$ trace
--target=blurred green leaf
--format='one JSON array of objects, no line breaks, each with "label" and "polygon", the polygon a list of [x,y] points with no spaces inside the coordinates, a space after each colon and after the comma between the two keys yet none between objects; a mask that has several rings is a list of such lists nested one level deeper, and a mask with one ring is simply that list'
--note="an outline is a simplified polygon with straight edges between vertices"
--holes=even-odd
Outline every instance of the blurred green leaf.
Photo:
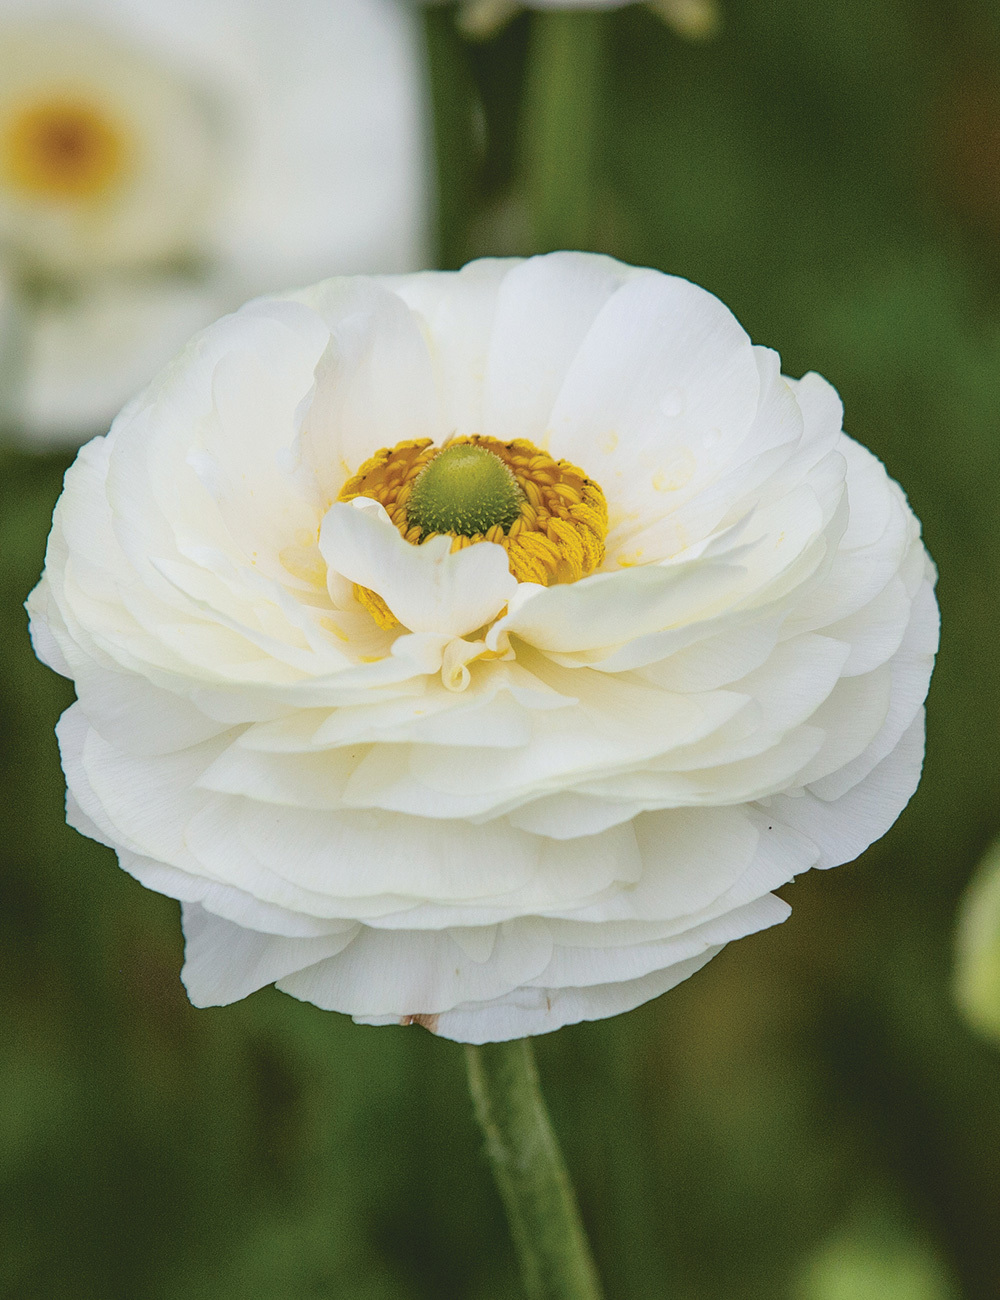
[{"label": "blurred green leaf", "polygon": [[965,893],[957,916],[955,990],[956,999],[967,1020],[978,1031],[1000,1041],[1000,840],[987,851]]},{"label": "blurred green leaf", "polygon": [[807,1262],[793,1287],[791,1300],[957,1300],[958,1293],[942,1259],[920,1235],[894,1215],[888,1214],[876,1203],[855,1211],[851,1218],[826,1240]]}]

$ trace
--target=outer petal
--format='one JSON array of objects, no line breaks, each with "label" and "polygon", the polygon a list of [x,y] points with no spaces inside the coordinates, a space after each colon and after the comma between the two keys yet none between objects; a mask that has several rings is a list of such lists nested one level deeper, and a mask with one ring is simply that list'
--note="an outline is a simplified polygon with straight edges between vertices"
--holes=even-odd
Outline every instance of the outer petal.
[{"label": "outer petal", "polygon": [[196,903],[185,903],[182,909],[185,944],[185,961],[182,978],[192,1003],[197,1006],[224,1005],[240,999],[303,966],[330,957],[350,944],[359,927],[347,923],[335,934],[314,938],[292,938],[266,934],[231,923],[213,915]]},{"label": "outer petal", "polygon": [[[461,1042],[478,1043],[501,1041],[552,1031],[565,1025],[612,1016],[630,1010],[666,992],[694,974],[721,950],[721,946],[707,949],[697,956],[632,981],[577,988],[529,989],[519,990],[488,1003],[466,1003],[432,1019],[426,1026],[441,1036]],[[355,1015],[354,1019],[360,1023],[378,1024],[399,1023],[395,1018],[378,1018]]]},{"label": "outer petal", "polygon": [[378,931],[365,927],[341,954],[279,980],[280,989],[319,1006],[361,1015],[379,1015],[391,1010],[396,1016],[432,1014],[451,1007],[462,997],[493,999],[519,987],[544,970],[552,955],[552,940],[543,922],[526,918],[500,925],[488,956],[480,960],[447,932]]},{"label": "outer petal", "polygon": [[834,801],[828,802],[807,791],[791,796],[784,794],[772,796],[764,805],[787,825],[810,837],[821,850],[817,867],[828,868],[853,860],[891,825],[909,802],[919,781],[924,756],[924,712],[922,707],[917,717],[894,748],[865,779]]}]

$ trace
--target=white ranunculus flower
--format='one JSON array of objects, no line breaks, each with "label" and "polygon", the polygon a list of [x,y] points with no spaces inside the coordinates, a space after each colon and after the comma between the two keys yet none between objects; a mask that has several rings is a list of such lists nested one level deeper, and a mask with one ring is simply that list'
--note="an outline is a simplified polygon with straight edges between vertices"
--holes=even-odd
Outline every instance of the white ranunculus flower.
[{"label": "white ranunculus flower", "polygon": [[266,984],[368,1023],[418,1022],[460,1041],[501,1040],[627,1010],[677,984],[731,940],[783,920],[790,909],[770,891],[804,870],[851,860],[895,820],[917,784],[923,752],[923,705],[938,634],[932,569],[904,495],[872,455],[843,434],[838,396],[818,375],[786,380],[775,353],[755,346],[719,300],[684,280],[591,255],[561,253],[522,261],[479,261],[459,272],[332,280],[293,295],[255,302],[202,333],[111,428],[80,451],[56,511],[44,576],[29,602],[37,653],[77,685],[78,700],[58,724],[72,825],[117,849],[123,867],[146,885],[183,901],[188,993],[198,1006],[229,1003]]},{"label": "white ranunculus flower", "polygon": [[337,272],[410,270],[424,261],[427,199],[424,87],[418,16],[404,0],[29,0],[0,0],[0,299],[5,305],[0,357],[2,415],[33,442],[77,439],[104,429],[119,407],[172,356],[192,332],[252,295]]}]

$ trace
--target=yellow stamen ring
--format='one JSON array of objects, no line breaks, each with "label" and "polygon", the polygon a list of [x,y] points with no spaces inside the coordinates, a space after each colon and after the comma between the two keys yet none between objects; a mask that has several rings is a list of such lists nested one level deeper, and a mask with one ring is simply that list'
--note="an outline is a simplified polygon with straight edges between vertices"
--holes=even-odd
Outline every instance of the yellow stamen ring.
[{"label": "yellow stamen ring", "polygon": [[[481,435],[451,439],[446,447],[471,444],[494,454],[508,467],[523,495],[519,513],[506,530],[499,524],[472,536],[452,535],[452,551],[483,541],[498,543],[506,550],[511,573],[519,581],[545,585],[573,582],[593,572],[603,562],[608,525],[607,507],[602,489],[580,469],[565,460],[556,460],[524,438],[507,443]],[[344,484],[337,499],[345,502],[361,496],[379,501],[404,539],[417,545],[437,534],[424,534],[420,526],[409,522],[407,508],[417,476],[442,450],[426,440],[406,441],[378,451]],[[364,588],[355,587],[355,595],[384,628],[397,625],[381,598]]]}]

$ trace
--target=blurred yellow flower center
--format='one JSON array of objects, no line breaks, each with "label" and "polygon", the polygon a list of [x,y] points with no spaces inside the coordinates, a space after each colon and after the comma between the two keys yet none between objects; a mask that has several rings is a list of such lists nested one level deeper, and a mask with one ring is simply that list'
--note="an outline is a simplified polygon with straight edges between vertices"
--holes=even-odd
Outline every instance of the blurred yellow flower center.
[{"label": "blurred yellow flower center", "polygon": [[[483,541],[500,544],[507,552],[510,571],[518,581],[549,585],[577,580],[593,572],[603,562],[608,525],[606,500],[600,487],[580,469],[564,460],[556,460],[524,438],[505,443],[490,437],[477,435],[452,439],[444,449],[436,447],[428,440],[406,441],[377,452],[345,483],[338,496],[341,502],[363,496],[380,502],[404,538],[416,546],[442,533],[452,535],[452,551]],[[356,595],[384,627],[396,623],[378,595],[356,587]]]},{"label": "blurred yellow flower center", "polygon": [[68,201],[84,201],[104,197],[119,181],[125,169],[128,151],[126,133],[105,112],[89,104],[69,98],[54,97],[28,104],[10,118],[0,138],[0,156],[4,178],[8,184],[34,198]]}]

